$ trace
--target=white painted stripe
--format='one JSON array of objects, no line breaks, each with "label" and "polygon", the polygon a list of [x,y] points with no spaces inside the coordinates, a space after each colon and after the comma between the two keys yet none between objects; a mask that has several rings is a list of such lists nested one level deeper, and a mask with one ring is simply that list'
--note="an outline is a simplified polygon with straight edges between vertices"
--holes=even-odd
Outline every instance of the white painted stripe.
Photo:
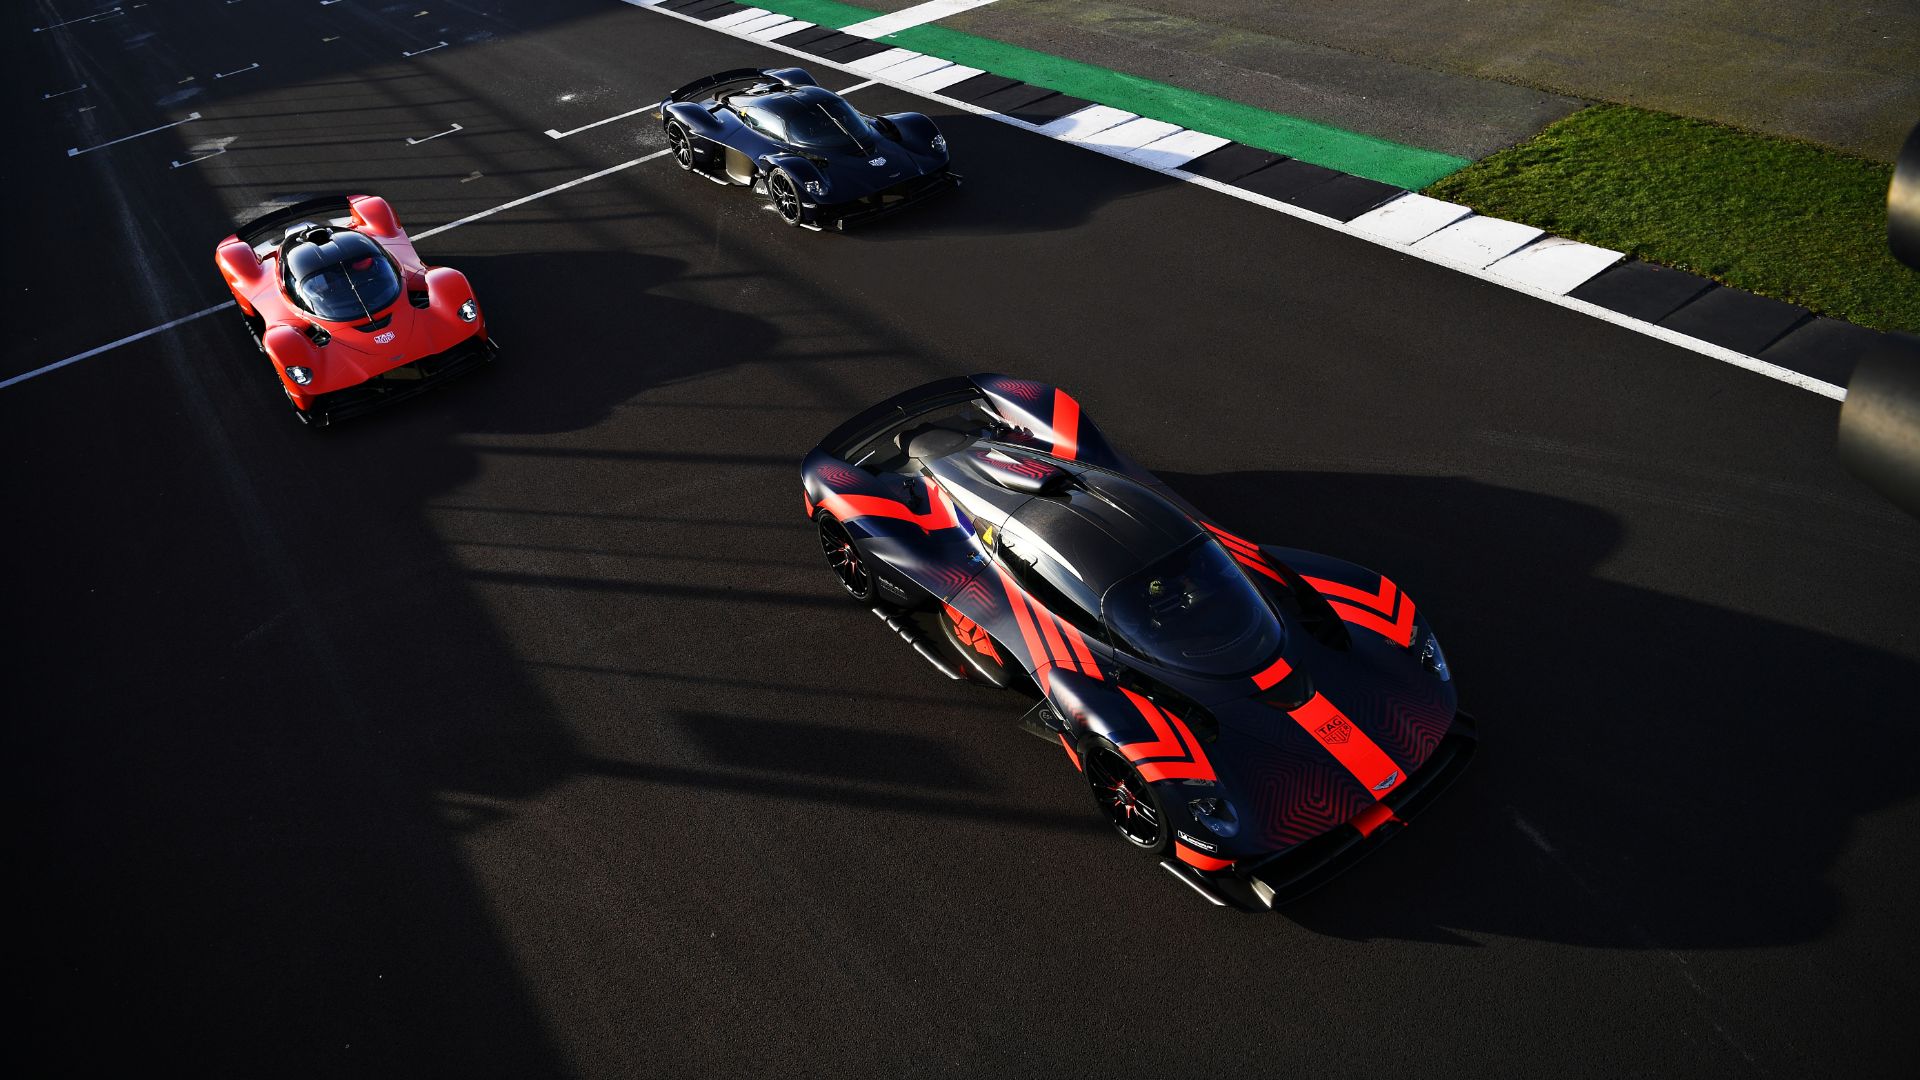
[{"label": "white painted stripe", "polygon": [[1526,282],[1534,287],[1558,294],[1565,294],[1622,259],[1624,253],[1553,236],[1547,236],[1488,266],[1488,271],[1506,278]]},{"label": "white painted stripe", "polygon": [[511,201],[414,235],[411,239],[417,242],[480,220],[498,213],[523,205],[664,156],[671,153],[671,149],[662,149],[638,158],[632,159]]},{"label": "white painted stripe", "polygon": [[464,130],[461,124],[453,123],[449,129],[420,139],[409,137],[405,140],[408,145],[416,145]]},{"label": "white painted stripe", "polygon": [[1501,219],[1473,215],[1463,219],[1417,242],[1413,247],[1441,260],[1479,268],[1483,268],[1541,237],[1545,233],[1541,229]]},{"label": "white painted stripe", "polygon": [[775,40],[806,29],[813,28],[816,24],[799,20],[793,20],[788,23],[777,25],[754,32],[751,36],[760,40]]},{"label": "white painted stripe", "polygon": [[952,62],[939,57],[923,55],[885,69],[889,78],[898,81],[906,81],[953,66]]},{"label": "white painted stripe", "polygon": [[0,389],[4,389],[70,365],[235,306],[234,302],[230,300],[122,338],[104,345],[4,380],[0,382]]},{"label": "white painted stripe", "polygon": [[1076,140],[1090,147],[1112,151],[1129,151],[1140,147],[1181,130],[1178,125],[1148,118],[1140,117]]},{"label": "white painted stripe", "polygon": [[175,127],[200,119],[202,115],[195,111],[183,120],[163,125],[86,148],[70,148],[67,153],[70,158],[122,143],[153,133]]},{"label": "white painted stripe", "polygon": [[648,105],[597,121],[563,132],[556,129],[548,129],[543,133],[554,139],[561,139],[575,134],[637,115],[653,111],[658,106]]},{"label": "white painted stripe", "polygon": [[[672,151],[663,149],[557,185],[410,236],[413,241],[417,242],[592,181],[665,156]],[[234,302],[229,300],[41,367],[0,381],[0,389],[4,389],[235,306]]]},{"label": "white painted stripe", "polygon": [[836,92],[842,97],[878,84],[878,81],[869,79]]},{"label": "white painted stripe", "polygon": [[868,38],[877,38],[981,6],[994,0],[930,0],[928,2],[841,28],[842,32]]},{"label": "white painted stripe", "polygon": [[1196,131],[1183,130],[1129,152],[1122,156],[1151,168],[1170,168],[1179,166],[1228,144],[1233,140]]},{"label": "white painted stripe", "polygon": [[410,58],[434,51],[447,46],[448,42],[442,41],[428,48],[416,51],[403,51],[401,55],[406,58]]},{"label": "white painted stripe", "polygon": [[896,65],[924,55],[910,50],[896,48],[852,61],[846,65],[849,70],[869,74],[874,74]]},{"label": "white painted stripe", "polygon": [[1352,220],[1347,226],[1358,232],[1394,244],[1412,244],[1469,215],[1471,211],[1468,207],[1418,194],[1410,193],[1394,199]]},{"label": "white painted stripe", "polygon": [[793,20],[787,15],[775,13],[769,13],[761,17],[736,24],[732,28],[738,33],[750,35],[762,30],[769,29],[782,25]]},{"label": "white painted stripe", "polygon": [[983,73],[983,69],[956,64],[915,78],[908,81],[908,86],[915,90],[923,92],[936,92]]},{"label": "white painted stripe", "polygon": [[[1837,401],[1845,401],[1845,388],[1596,305],[1533,286],[1529,283],[1438,258],[1408,245],[1471,211],[1458,206],[1449,218],[1420,233],[1418,224],[1432,218],[1431,209],[1409,215],[1397,228],[1418,234],[1403,240],[1387,232],[1367,231],[1354,226],[1408,200],[1423,200],[1411,206],[1438,203],[1447,208],[1455,205],[1411,193],[1348,224],[1263,195],[1157,163],[1139,150],[1126,157],[1140,166],[1214,192],[1322,226],[1363,241],[1406,253],[1443,267],[1581,313],[1622,328]],[[925,89],[918,92],[951,108],[1031,131],[1035,125]],[[850,71],[849,67],[776,42],[767,42],[763,46],[818,65]],[[669,9],[652,7],[653,12],[697,26],[710,25]],[[894,86],[883,75],[874,81]],[[636,6],[652,6],[633,0],[625,1]],[[1374,217],[1374,226],[1381,227],[1383,219]],[[899,89],[914,90],[910,85],[899,84]]]},{"label": "white painted stripe", "polygon": [[1040,132],[1056,138],[1073,141],[1106,129],[1135,118],[1135,114],[1107,106],[1095,104],[1059,118],[1039,127]]},{"label": "white painted stripe", "polygon": [[772,14],[765,9],[750,7],[705,23],[708,27],[729,29],[740,24],[755,21],[766,15]]}]

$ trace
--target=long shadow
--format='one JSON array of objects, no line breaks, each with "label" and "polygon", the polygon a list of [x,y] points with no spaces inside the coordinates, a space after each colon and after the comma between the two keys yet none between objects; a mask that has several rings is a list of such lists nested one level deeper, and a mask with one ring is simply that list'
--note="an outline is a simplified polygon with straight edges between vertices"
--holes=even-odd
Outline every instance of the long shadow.
[{"label": "long shadow", "polygon": [[1353,559],[1394,577],[1422,606],[1446,645],[1466,706],[1484,723],[1483,752],[1461,782],[1402,838],[1329,887],[1285,912],[1304,926],[1340,937],[1459,941],[1456,930],[1613,948],[1734,948],[1795,943],[1817,938],[1845,914],[1825,878],[1859,817],[1912,798],[1920,786],[1908,764],[1920,745],[1910,703],[1920,664],[1852,641],[1605,579],[1596,570],[1623,540],[1623,523],[1608,512],[1569,501],[1460,479],[1348,474],[1257,472],[1165,478],[1200,507],[1234,508],[1222,520],[1247,536]]}]

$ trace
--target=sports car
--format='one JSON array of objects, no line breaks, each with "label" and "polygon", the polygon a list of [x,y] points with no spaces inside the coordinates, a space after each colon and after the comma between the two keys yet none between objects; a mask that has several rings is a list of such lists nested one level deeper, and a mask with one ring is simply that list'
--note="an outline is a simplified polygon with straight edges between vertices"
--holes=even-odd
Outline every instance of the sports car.
[{"label": "sports car", "polygon": [[805,69],[734,69],[694,81],[672,92],[656,111],[678,167],[723,184],[746,186],[765,197],[789,226],[838,229],[899,210],[957,186],[944,137],[930,119],[918,112],[871,116],[860,113],[839,95],[818,86]]},{"label": "sports car", "polygon": [[1426,618],[1395,582],[1340,559],[1248,540],[1205,516],[1112,446],[1071,394],[1040,382],[985,374],[930,383],[876,405],[833,430],[802,462],[805,509],[840,585],[944,674],[1023,692],[1032,698],[1021,726],[1063,749],[1118,835],[1211,901],[1257,911],[1300,896],[1387,838],[1462,772],[1477,746],[1476,724],[1459,710],[1451,670]]},{"label": "sports car", "polygon": [[216,246],[216,262],[257,348],[268,356],[296,419],[315,428],[408,397],[492,361],[497,349],[467,278],[454,268],[425,266],[387,202],[375,196],[345,195],[313,199],[277,209],[242,226]]}]

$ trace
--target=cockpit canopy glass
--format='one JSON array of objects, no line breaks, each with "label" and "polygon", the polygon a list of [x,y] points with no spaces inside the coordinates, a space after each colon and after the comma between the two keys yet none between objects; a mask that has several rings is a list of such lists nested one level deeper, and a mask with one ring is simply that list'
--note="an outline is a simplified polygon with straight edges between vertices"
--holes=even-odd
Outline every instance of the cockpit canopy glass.
[{"label": "cockpit canopy glass", "polygon": [[309,232],[285,245],[286,276],[298,302],[315,316],[330,321],[370,320],[399,298],[403,285],[389,258],[376,242],[356,231],[344,229],[327,232]]},{"label": "cockpit canopy glass", "polygon": [[1189,546],[1109,588],[1103,598],[1104,618],[1120,643],[1147,658],[1190,674],[1224,678],[1247,674],[1273,658],[1283,641],[1283,629],[1269,605],[1217,543],[1207,540]]},{"label": "cockpit canopy glass", "polygon": [[862,115],[837,95],[816,87],[805,87],[797,90],[744,101],[740,114],[747,125],[799,148],[823,150],[864,150],[876,144],[878,136]]}]

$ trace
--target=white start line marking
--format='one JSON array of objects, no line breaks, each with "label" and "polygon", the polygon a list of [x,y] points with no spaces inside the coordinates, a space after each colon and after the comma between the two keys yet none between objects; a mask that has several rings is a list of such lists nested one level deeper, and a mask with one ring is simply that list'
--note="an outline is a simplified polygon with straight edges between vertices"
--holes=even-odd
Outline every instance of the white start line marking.
[{"label": "white start line marking", "polygon": [[462,125],[454,123],[449,129],[423,138],[417,139],[410,137],[405,140],[408,145],[417,145],[429,141],[463,130]]},{"label": "white start line marking", "polygon": [[216,79],[222,79],[255,70],[261,67],[260,62],[255,62],[245,67],[223,73],[218,73],[213,76]]},{"label": "white start line marking", "polygon": [[49,100],[87,89],[89,84],[84,83],[74,88],[59,92],[43,93],[41,100]]},{"label": "white start line marking", "polygon": [[105,12],[97,13],[93,15],[71,19],[41,27],[34,28],[32,32],[37,33],[107,19],[124,13],[122,8],[117,7]]},{"label": "white start line marking", "polygon": [[408,58],[415,57],[444,47],[449,43],[442,41],[437,44],[421,50],[415,51],[403,51],[402,56]]},{"label": "white start line marking", "polygon": [[202,115],[195,111],[183,120],[163,125],[86,148],[70,148],[67,153],[70,158],[88,153],[125,142],[200,119]]}]

